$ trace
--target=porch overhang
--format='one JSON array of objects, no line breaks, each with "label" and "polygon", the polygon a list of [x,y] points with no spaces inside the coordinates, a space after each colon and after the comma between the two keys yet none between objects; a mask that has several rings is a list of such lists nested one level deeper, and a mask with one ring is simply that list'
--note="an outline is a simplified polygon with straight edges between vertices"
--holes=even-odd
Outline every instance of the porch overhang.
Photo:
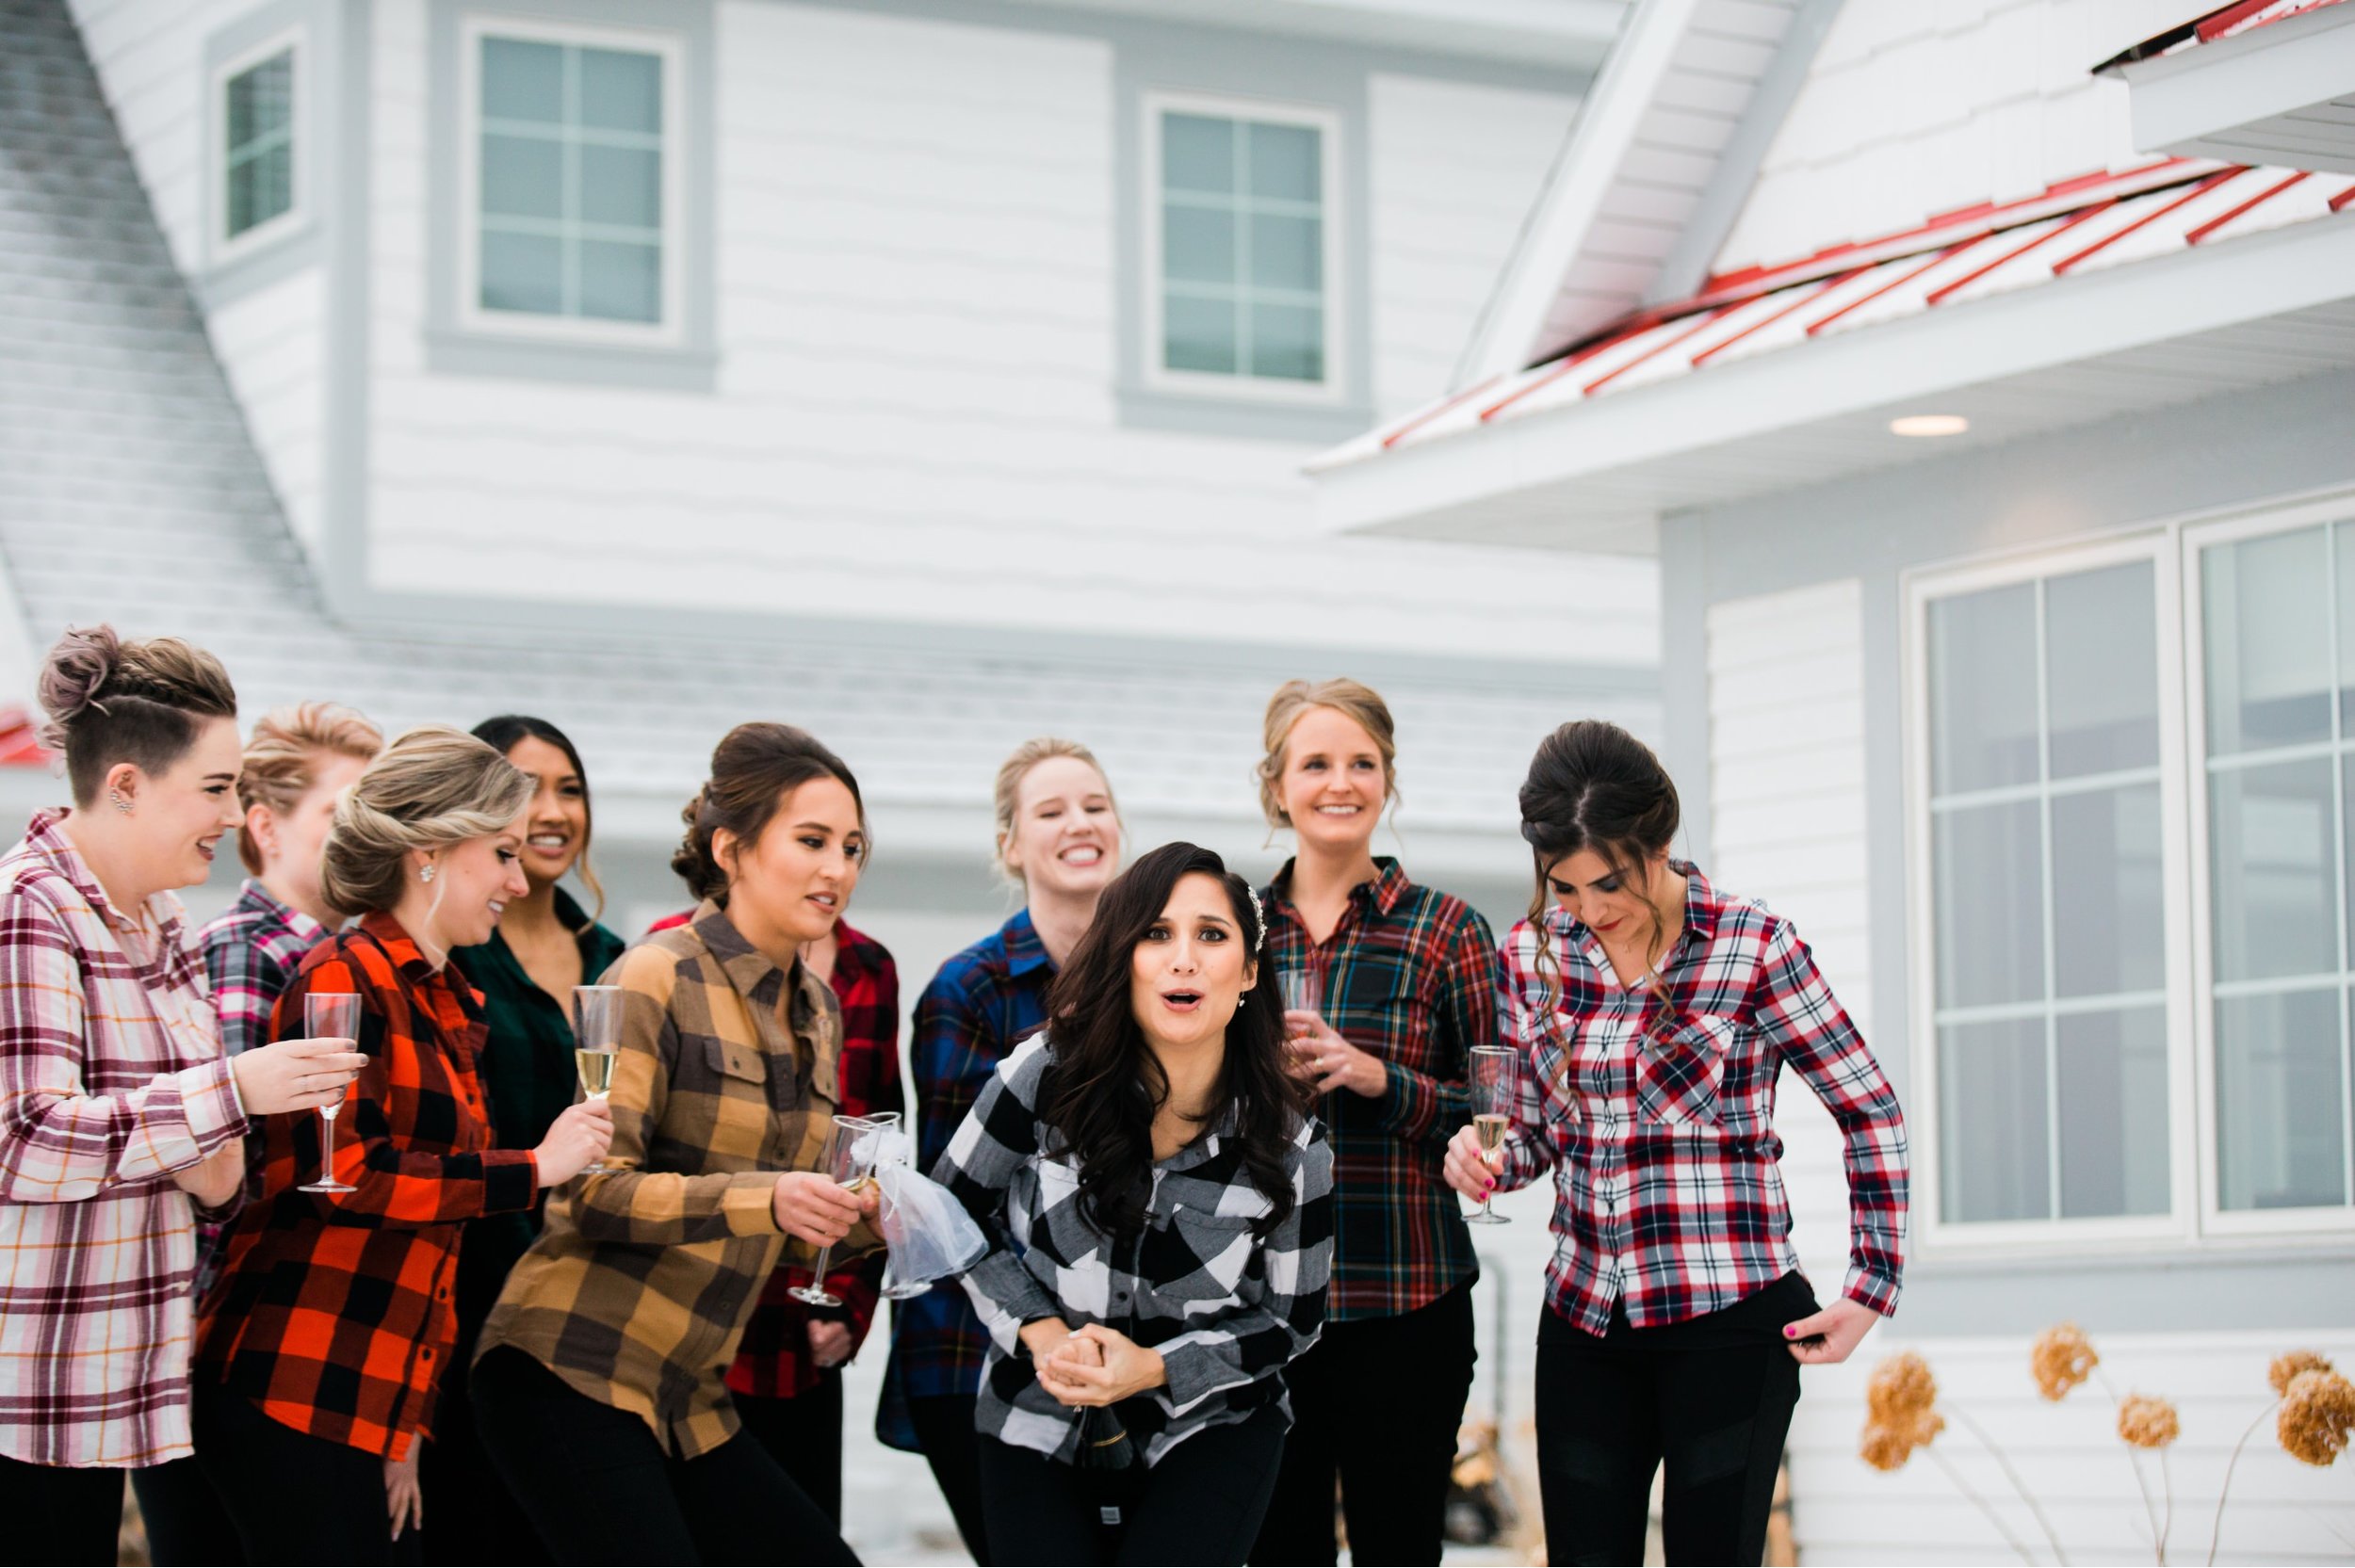
[{"label": "porch overhang", "polygon": [[2129,50],[2094,69],[2129,84],[2135,146],[2145,151],[2355,174],[2355,5],[2339,0],[2243,0]]}]

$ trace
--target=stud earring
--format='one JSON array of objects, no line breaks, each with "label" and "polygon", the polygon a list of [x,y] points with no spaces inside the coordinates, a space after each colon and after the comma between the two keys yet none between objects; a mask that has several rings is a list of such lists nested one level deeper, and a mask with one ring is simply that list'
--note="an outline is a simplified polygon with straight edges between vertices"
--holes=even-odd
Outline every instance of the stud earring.
[{"label": "stud earring", "polygon": [[118,790],[109,791],[110,801],[117,810],[125,815],[133,814],[135,808],[133,802]]},{"label": "stud earring", "polygon": [[421,868],[419,879],[421,882],[430,884],[434,880],[436,873],[436,867],[430,864]]}]

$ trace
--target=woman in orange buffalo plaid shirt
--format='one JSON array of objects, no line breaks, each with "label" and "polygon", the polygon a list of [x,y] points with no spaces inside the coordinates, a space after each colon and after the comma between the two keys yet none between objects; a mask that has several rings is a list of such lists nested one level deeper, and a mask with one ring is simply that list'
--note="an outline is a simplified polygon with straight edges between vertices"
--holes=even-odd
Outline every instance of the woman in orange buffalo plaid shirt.
[{"label": "woman in orange buffalo plaid shirt", "polygon": [[423,1507],[415,1478],[420,1438],[430,1434],[436,1383],[456,1334],[452,1293],[463,1221],[529,1207],[538,1189],[566,1182],[607,1149],[612,1122],[602,1103],[572,1106],[534,1150],[495,1148],[478,1065],[485,1032],[479,997],[446,962],[450,948],[486,940],[505,901],[524,895],[519,821],[532,782],[480,740],[437,726],[399,737],[339,801],[324,851],[322,890],[331,907],[360,919],[312,951],[274,1010],[274,1035],[301,1033],[306,994],[353,993],[361,997],[360,1044],[369,1059],[339,1122],[333,1173],[354,1190],[313,1195],[297,1189],[321,1174],[319,1119],[281,1115],[266,1123],[257,1194],[229,1239],[224,1275],[206,1299],[199,1333],[194,1419],[198,1455],[227,1506],[252,1561],[415,1562]]}]

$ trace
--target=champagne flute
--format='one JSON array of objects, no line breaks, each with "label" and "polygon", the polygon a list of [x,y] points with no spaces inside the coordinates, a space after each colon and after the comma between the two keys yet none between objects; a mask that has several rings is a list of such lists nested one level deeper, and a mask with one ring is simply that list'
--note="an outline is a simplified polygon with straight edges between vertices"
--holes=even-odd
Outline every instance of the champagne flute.
[{"label": "champagne flute", "polygon": [[[1479,1045],[1470,1051],[1472,1104],[1475,1126],[1484,1156],[1502,1147],[1511,1122],[1515,1101],[1517,1051],[1509,1047]],[[1490,1195],[1484,1195],[1479,1212],[1465,1218],[1468,1223],[1494,1224],[1510,1222],[1509,1218],[1493,1214]]]},{"label": "champagne flute", "polygon": [[[1321,1014],[1323,998],[1322,973],[1313,967],[1279,969],[1277,977],[1282,1006],[1286,1011],[1307,1011]],[[1287,1044],[1296,1049],[1308,1036],[1307,1029],[1288,1023],[1284,1029]]]},{"label": "champagne flute", "polygon": [[[868,1136],[882,1128],[898,1125],[899,1116],[895,1111],[869,1117],[836,1117],[829,1132],[821,1162],[822,1172],[853,1193],[870,1181],[874,1144]],[[842,1301],[825,1289],[823,1283],[831,1263],[832,1243],[820,1247],[812,1273],[812,1284],[789,1288],[788,1295],[808,1305],[838,1308]]]},{"label": "champagne flute", "polygon": [[[311,1038],[350,1041],[356,1051],[361,1012],[361,997],[351,993],[327,994],[314,992],[304,994],[305,1033]],[[337,1180],[333,1172],[334,1131],[342,1102],[341,1096],[335,1102],[317,1107],[322,1121],[322,1171],[319,1180],[300,1186],[298,1190],[308,1193],[349,1193],[357,1188]]]},{"label": "champagne flute", "polygon": [[[624,992],[620,986],[583,985],[573,988],[573,1019],[577,1073],[585,1097],[602,1101],[609,1097],[617,1062]],[[601,1161],[583,1168],[582,1174],[601,1173],[616,1170]]]}]

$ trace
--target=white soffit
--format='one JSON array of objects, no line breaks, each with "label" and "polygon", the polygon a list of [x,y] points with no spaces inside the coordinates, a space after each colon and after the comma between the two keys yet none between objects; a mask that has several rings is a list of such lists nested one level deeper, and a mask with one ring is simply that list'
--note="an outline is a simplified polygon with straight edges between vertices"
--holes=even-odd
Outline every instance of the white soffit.
[{"label": "white soffit", "polygon": [[2135,50],[2096,69],[2120,75],[2129,84],[2136,145],[2141,150],[2355,174],[2355,5],[2339,0],[2288,4],[2278,1],[2233,27],[2237,6],[2213,15],[2226,25],[2136,59]]}]

